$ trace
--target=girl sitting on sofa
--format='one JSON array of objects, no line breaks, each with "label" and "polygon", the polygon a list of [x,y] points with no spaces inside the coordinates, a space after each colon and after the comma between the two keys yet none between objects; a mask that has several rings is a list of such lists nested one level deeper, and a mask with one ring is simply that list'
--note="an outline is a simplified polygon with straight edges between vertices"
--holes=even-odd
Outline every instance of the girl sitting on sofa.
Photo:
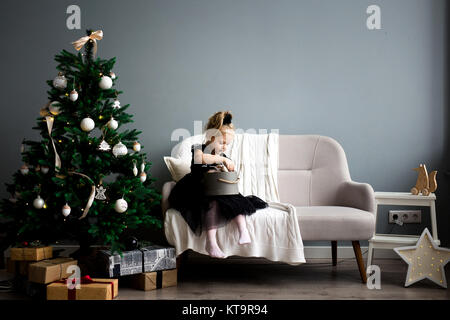
[{"label": "girl sitting on sofa", "polygon": [[198,236],[204,231],[208,232],[205,247],[210,256],[218,258],[225,258],[223,251],[218,247],[216,236],[217,229],[232,220],[236,222],[239,232],[238,244],[246,244],[251,242],[244,215],[251,215],[258,209],[266,208],[268,204],[257,196],[244,196],[240,193],[235,195],[222,195],[208,196],[204,194],[201,181],[204,173],[213,170],[218,170],[218,166],[223,165],[229,171],[234,171],[235,165],[224,153],[233,140],[234,136],[234,126],[231,121],[233,115],[228,111],[219,111],[210,117],[206,126],[206,144],[194,144],[191,148],[192,155],[191,166],[191,172],[179,180],[171,192],[168,200],[171,207],[179,211],[193,232]]}]

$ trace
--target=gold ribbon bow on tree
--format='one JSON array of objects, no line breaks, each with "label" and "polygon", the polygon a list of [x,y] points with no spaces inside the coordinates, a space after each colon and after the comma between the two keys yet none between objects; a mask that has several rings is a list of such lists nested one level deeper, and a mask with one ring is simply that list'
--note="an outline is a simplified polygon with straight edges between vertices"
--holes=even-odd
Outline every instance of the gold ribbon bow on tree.
[{"label": "gold ribbon bow on tree", "polygon": [[97,40],[102,40],[103,36],[103,31],[101,30],[96,30],[98,31],[94,31],[88,36],[83,37],[73,42],[72,43],[77,51],[79,51],[88,41],[92,40],[93,42],[93,51],[94,55],[96,54],[97,50]]}]

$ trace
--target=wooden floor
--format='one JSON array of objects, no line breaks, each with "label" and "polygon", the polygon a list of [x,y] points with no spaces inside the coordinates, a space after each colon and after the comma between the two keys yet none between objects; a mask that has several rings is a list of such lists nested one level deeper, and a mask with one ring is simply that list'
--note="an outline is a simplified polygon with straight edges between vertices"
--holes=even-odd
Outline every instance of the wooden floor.
[{"label": "wooden floor", "polygon": [[[196,259],[191,257],[177,286],[146,292],[120,287],[118,300],[165,299],[229,299],[233,300],[272,299],[280,300],[305,299],[399,299],[443,299],[450,300],[450,289],[442,289],[429,280],[424,280],[405,289],[404,284],[407,268],[406,264],[401,260],[379,259],[373,262],[381,267],[381,290],[370,290],[361,282],[360,277],[355,259],[338,260],[337,266],[333,267],[330,260],[309,259],[308,263],[297,266],[270,262],[263,259],[232,259],[220,260],[209,258]],[[26,299],[26,297],[13,293],[0,293],[0,300],[9,299]],[[0,275],[0,280],[8,279],[12,276],[1,270]],[[447,265],[446,270],[447,279],[450,280],[450,271]]]}]

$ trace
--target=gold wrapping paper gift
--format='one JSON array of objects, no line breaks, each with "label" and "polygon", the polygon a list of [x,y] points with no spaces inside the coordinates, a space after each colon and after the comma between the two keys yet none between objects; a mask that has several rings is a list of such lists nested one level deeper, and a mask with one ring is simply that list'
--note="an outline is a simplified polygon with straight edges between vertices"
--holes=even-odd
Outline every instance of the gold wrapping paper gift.
[{"label": "gold wrapping paper gift", "polygon": [[38,247],[16,248],[11,248],[10,254],[11,260],[18,261],[38,261],[46,259],[49,259],[53,257],[53,249],[50,245],[45,247]]},{"label": "gold wrapping paper gift", "polygon": [[[118,296],[118,279],[109,279],[91,278],[96,283],[81,283],[80,289],[73,289],[73,293],[75,300],[111,300]],[[47,300],[69,300],[69,290],[67,284],[63,281],[59,281],[49,284],[47,287]],[[110,285],[112,281],[113,285]]]},{"label": "gold wrapping paper gift", "polygon": [[144,273],[134,275],[130,276],[130,283],[133,288],[142,290],[146,291],[153,290],[166,287],[177,286],[177,269],[172,269],[170,270],[166,270]]},{"label": "gold wrapping paper gift", "polygon": [[28,277],[29,281],[37,283],[46,284],[59,280],[66,278],[72,274],[72,272],[68,273],[67,268],[71,265],[77,265],[77,260],[70,258],[54,258],[56,259],[43,260],[38,262],[32,263],[29,266]]},{"label": "gold wrapping paper gift", "polygon": [[28,268],[31,262],[32,261],[19,261],[11,260],[8,256],[6,259],[6,270],[8,273],[17,274],[24,276],[28,276]]}]

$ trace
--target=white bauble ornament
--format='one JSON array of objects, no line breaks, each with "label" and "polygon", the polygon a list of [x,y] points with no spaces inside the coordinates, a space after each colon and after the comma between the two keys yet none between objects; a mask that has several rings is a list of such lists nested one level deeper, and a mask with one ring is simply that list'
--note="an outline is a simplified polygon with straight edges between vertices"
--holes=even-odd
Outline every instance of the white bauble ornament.
[{"label": "white bauble ornament", "polygon": [[146,173],[145,172],[141,172],[140,176],[140,180],[141,182],[145,182],[147,177]]},{"label": "white bauble ornament", "polygon": [[49,167],[47,166],[42,166],[41,168],[41,172],[45,174],[47,174],[49,170]]},{"label": "white bauble ornament", "polygon": [[72,90],[69,97],[72,102],[73,100],[73,102],[77,100],[78,98],[78,92],[76,90]]},{"label": "white bauble ornament", "polygon": [[94,129],[95,125],[95,123],[91,118],[87,117],[82,120],[80,126],[83,131],[88,132]]},{"label": "white bauble ornament", "polygon": [[24,175],[28,174],[29,170],[28,166],[24,164],[24,165],[21,166],[20,170],[23,175]]},{"label": "white bauble ornament", "polygon": [[55,88],[63,90],[64,89],[67,87],[67,80],[64,75],[60,72],[59,72],[57,77],[55,77],[53,81],[53,85]]},{"label": "white bauble ornament", "polygon": [[114,146],[112,151],[114,156],[116,157],[126,155],[128,151],[127,147],[121,142],[120,142]]},{"label": "white bauble ornament", "polygon": [[133,149],[135,152],[139,152],[141,150],[141,146],[136,140],[133,145]]},{"label": "white bauble ornament", "polygon": [[113,117],[109,120],[111,121],[108,121],[107,125],[109,129],[110,128],[112,130],[116,130],[118,127],[118,123]]},{"label": "white bauble ornament", "polygon": [[128,207],[128,206],[127,202],[122,198],[117,200],[116,199],[115,206],[115,211],[119,213],[122,213],[126,211]]},{"label": "white bauble ornament", "polygon": [[58,115],[60,112],[60,103],[58,101],[54,101],[50,103],[49,108],[50,113],[52,113],[54,115]]},{"label": "white bauble ornament", "polygon": [[70,214],[71,210],[71,208],[67,203],[63,206],[62,210],[62,214],[66,217]]},{"label": "white bauble ornament", "polygon": [[113,83],[111,78],[107,76],[102,76],[100,80],[99,85],[100,88],[106,90],[104,89],[109,89],[111,88]]},{"label": "white bauble ornament", "polygon": [[138,172],[138,170],[135,163],[134,162],[133,172],[134,176],[137,176]]},{"label": "white bauble ornament", "polygon": [[120,106],[120,101],[116,99],[115,99],[112,106],[114,109],[118,109],[122,106]]},{"label": "white bauble ornament", "polygon": [[36,209],[40,209],[43,208],[44,204],[44,200],[38,195],[38,197],[33,201],[33,205]]},{"label": "white bauble ornament", "polygon": [[114,80],[116,77],[115,73],[114,72],[110,72],[109,77],[110,75],[110,78]]}]

